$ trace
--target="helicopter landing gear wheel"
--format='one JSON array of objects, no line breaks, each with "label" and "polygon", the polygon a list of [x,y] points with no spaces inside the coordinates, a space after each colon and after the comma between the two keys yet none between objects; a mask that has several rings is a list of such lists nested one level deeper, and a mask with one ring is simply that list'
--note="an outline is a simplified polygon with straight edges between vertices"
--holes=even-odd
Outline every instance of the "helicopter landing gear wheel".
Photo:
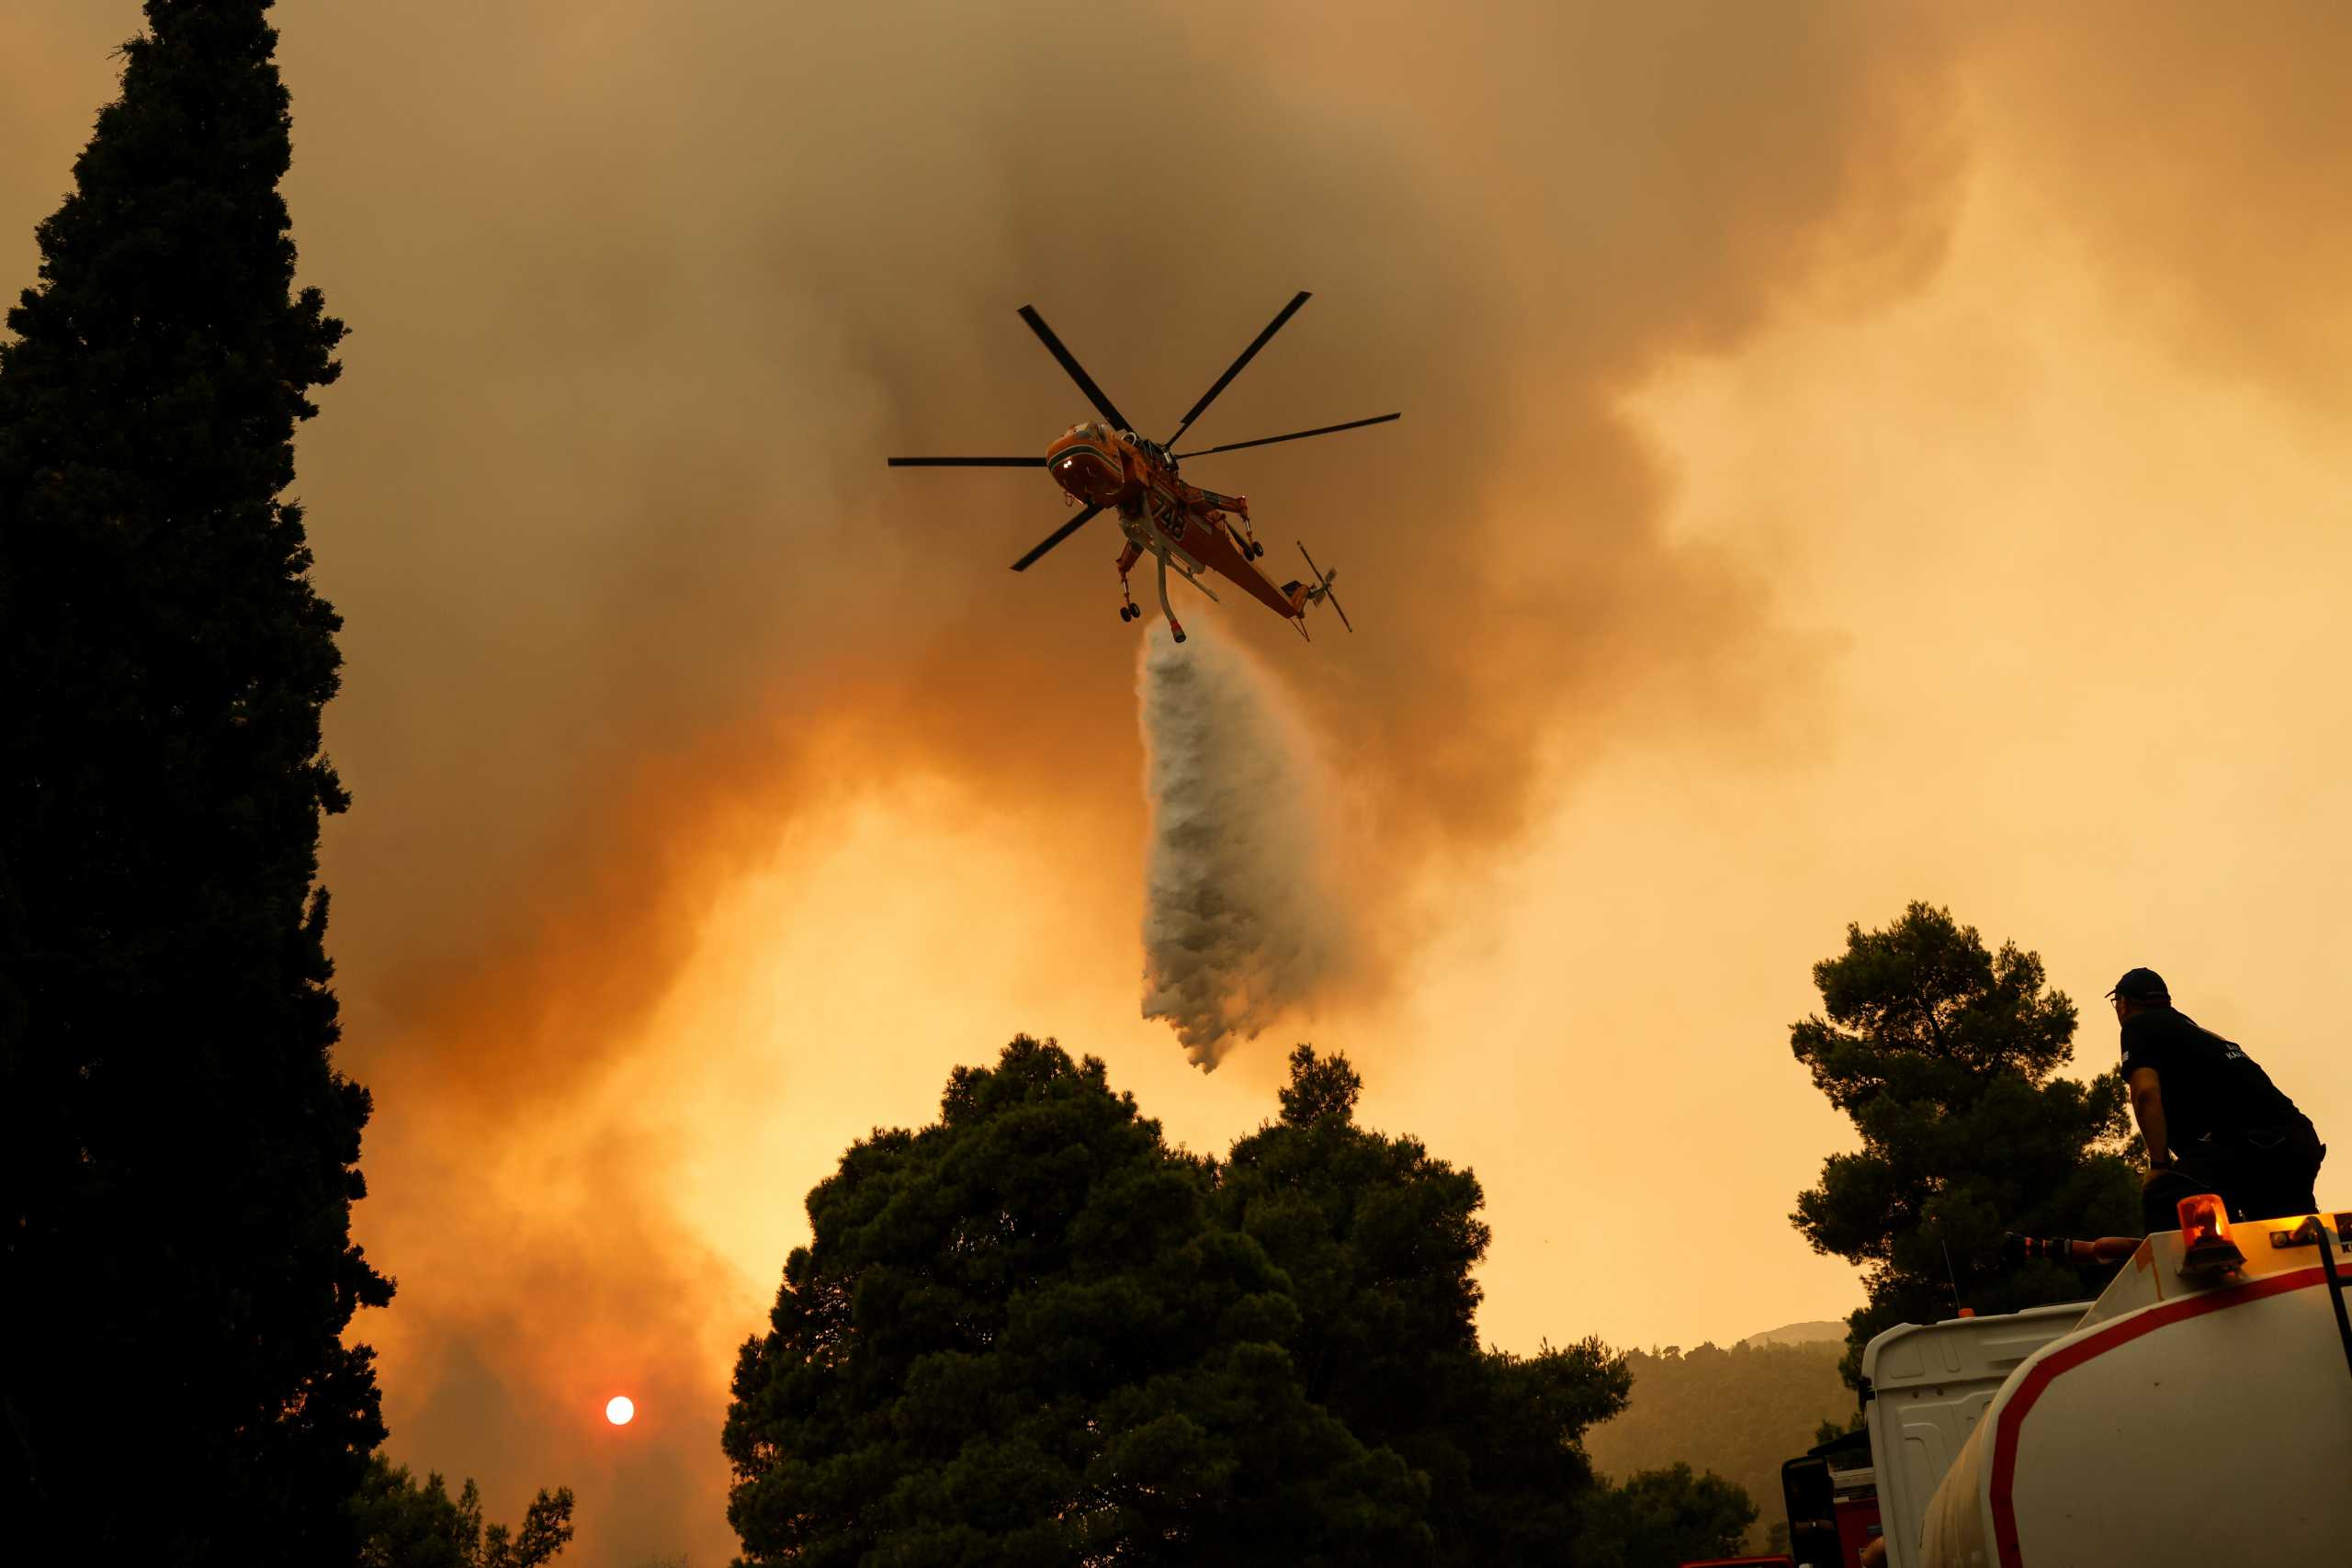
[{"label": "helicopter landing gear wheel", "polygon": [[1168,558],[1163,553],[1159,558],[1157,565],[1157,590],[1163,615],[1176,642],[1181,643],[1185,640],[1185,633],[1170,603],[1168,592]]}]

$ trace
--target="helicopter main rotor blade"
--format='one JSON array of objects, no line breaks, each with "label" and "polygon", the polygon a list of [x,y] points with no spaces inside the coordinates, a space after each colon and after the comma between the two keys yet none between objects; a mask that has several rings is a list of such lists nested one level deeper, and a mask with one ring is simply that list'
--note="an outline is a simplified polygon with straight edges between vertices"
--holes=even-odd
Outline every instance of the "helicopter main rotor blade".
[{"label": "helicopter main rotor blade", "polygon": [[1044,457],[892,457],[888,459],[888,467],[981,467],[1002,468],[1041,468],[1046,466]]},{"label": "helicopter main rotor blade", "polygon": [[1272,321],[1249,345],[1184,416],[1181,424],[1163,445],[1171,447],[1271,338],[1311,297],[1309,292],[1302,290],[1295,296]]},{"label": "helicopter main rotor blade", "polygon": [[1045,554],[1068,537],[1102,509],[1100,504],[1088,506],[1072,517],[1014,563],[1011,569],[1016,571],[1024,570]]},{"label": "helicopter main rotor blade", "polygon": [[1393,413],[1289,434],[1222,445],[1187,453],[1173,454],[1180,460],[1203,456],[1321,435],[1401,419],[1401,412]]},{"label": "helicopter main rotor blade", "polygon": [[1134,429],[1058,339],[1032,306],[1023,305],[1018,312],[1098,411],[1118,429],[1130,431]]}]

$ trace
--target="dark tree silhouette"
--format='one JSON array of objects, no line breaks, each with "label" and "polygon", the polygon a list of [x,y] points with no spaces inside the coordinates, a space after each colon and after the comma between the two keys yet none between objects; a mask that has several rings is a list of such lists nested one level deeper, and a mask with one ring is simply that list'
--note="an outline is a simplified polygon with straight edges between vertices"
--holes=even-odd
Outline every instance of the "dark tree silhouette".
[{"label": "dark tree silhouette", "polygon": [[918,1133],[881,1132],[854,1146],[808,1200],[813,1243],[792,1253],[767,1334],[742,1348],[723,1443],[736,1476],[729,1509],[749,1563],[1047,1565],[1105,1562],[1336,1563],[1426,1561],[1425,1490],[1393,1454],[1368,1449],[1304,1394],[1290,1348],[1302,1327],[1285,1280],[1253,1240],[1211,1223],[1206,1167],[1166,1147],[1158,1126],[1106,1085],[1102,1063],[1021,1037],[991,1069],[957,1068],[935,1124]]},{"label": "dark tree silhouette", "polygon": [[1619,1485],[1607,1486],[1587,1509],[1587,1525],[1572,1559],[1576,1568],[1668,1568],[1680,1562],[1736,1555],[1758,1511],[1744,1489],[1711,1472],[1694,1474],[1687,1463],[1677,1462],[1667,1468],[1636,1473]]},{"label": "dark tree silhouette", "polygon": [[1527,1358],[1480,1349],[1472,1272],[1487,1244],[1476,1178],[1353,1122],[1361,1081],[1344,1058],[1297,1049],[1278,1120],[1238,1142],[1223,1163],[1171,1152],[1129,1098],[1108,1090],[1102,1064],[1022,1038],[989,1069],[957,1069],[936,1126],[860,1142],[808,1200],[815,1240],[790,1257],[769,1333],[743,1347],[724,1443],[737,1477],[729,1511],[751,1563],[1563,1563],[1598,1488],[1579,1438],[1625,1403],[1625,1364],[1593,1340]]},{"label": "dark tree silhouette", "polygon": [[1429,1480],[1439,1562],[1469,1564],[1555,1563],[1577,1532],[1577,1509],[1593,1489],[1592,1471],[1579,1442],[1586,1428],[1622,1409],[1630,1382],[1623,1361],[1592,1340],[1525,1358],[1481,1349],[1474,1321],[1481,1292],[1472,1276],[1490,1240],[1476,1176],[1431,1156],[1419,1141],[1363,1129],[1353,1119],[1363,1082],[1342,1054],[1323,1058],[1305,1044],[1295,1049],[1277,1121],[1237,1143],[1217,1173],[1216,1204],[1223,1221],[1260,1244],[1288,1276],[1304,1321],[1295,1348],[1309,1397],[1336,1414],[1368,1446],[1392,1449]]},{"label": "dark tree silhouette", "polygon": [[405,1466],[394,1467],[379,1456],[371,1461],[352,1508],[359,1538],[359,1568],[546,1568],[572,1539],[573,1495],[569,1487],[537,1493],[518,1530],[483,1522],[479,1488],[468,1478],[458,1498],[449,1498],[442,1475],[434,1472],[420,1484]]},{"label": "dark tree silhouette", "polygon": [[278,499],[292,479],[292,437],[344,333],[314,289],[293,293],[294,250],[277,183],[290,163],[289,111],[262,0],[147,0],[148,33],[125,45],[121,98],[102,110],[64,204],[40,226],[40,281],[6,317],[17,339],[0,346],[0,1156],[6,1172],[6,1501],[14,1532],[53,1527],[69,1544],[29,1560],[337,1563],[354,1559],[349,1502],[382,1431],[369,1350],[340,1341],[356,1308],[391,1294],[347,1237],[368,1095],[330,1064],[337,1026],[315,869],[320,816],[347,803],[321,750],[320,710],[338,686],[337,617],[311,589],[300,507]]},{"label": "dark tree silhouette", "polygon": [[2071,1058],[2076,1011],[2065,995],[2046,989],[2040,957],[2006,943],[1996,954],[1945,910],[1916,902],[1884,931],[1849,926],[1846,953],[1814,966],[1826,1013],[1792,1026],[1792,1047],[1824,1093],[1855,1122],[1863,1147],[1826,1160],[1820,1185],[1799,1195],[1792,1222],[1816,1249],[1862,1265],[1869,1300],[1851,1315],[1844,1377],[1858,1385],[1862,1346],[1887,1325],[1951,1316],[1958,1302],[1985,1313],[2081,1297],[2097,1280],[2045,1261],[1996,1271],[2003,1233],[2072,1235],[2139,1233],[2136,1185],[2119,1151],[2125,1131],[2122,1088],[2114,1071],[2085,1083],[2055,1075]]}]

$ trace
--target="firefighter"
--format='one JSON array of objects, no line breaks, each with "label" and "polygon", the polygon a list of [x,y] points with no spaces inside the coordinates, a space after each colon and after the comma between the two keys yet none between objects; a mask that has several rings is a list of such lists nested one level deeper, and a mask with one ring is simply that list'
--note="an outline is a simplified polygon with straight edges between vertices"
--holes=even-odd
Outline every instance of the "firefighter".
[{"label": "firefighter", "polygon": [[2165,982],[2154,971],[2140,966],[2125,973],[2110,993],[2120,1029],[2121,1066],[2150,1165],[2143,1193],[2143,1219],[2148,1231],[2177,1229],[2177,1201],[2198,1193],[2219,1193],[2233,1220],[2303,1215],[2314,1212],[2316,1174],[2326,1151],[2312,1124],[2238,1044],[2204,1029],[2173,1008]]}]

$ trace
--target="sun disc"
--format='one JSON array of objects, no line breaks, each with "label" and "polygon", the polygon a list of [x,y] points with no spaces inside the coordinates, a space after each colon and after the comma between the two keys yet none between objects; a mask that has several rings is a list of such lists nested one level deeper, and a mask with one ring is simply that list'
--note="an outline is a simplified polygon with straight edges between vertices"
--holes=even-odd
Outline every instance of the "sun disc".
[{"label": "sun disc", "polygon": [[634,1403],[626,1395],[616,1395],[607,1403],[605,1413],[609,1423],[617,1427],[628,1424],[633,1418],[635,1412]]}]

